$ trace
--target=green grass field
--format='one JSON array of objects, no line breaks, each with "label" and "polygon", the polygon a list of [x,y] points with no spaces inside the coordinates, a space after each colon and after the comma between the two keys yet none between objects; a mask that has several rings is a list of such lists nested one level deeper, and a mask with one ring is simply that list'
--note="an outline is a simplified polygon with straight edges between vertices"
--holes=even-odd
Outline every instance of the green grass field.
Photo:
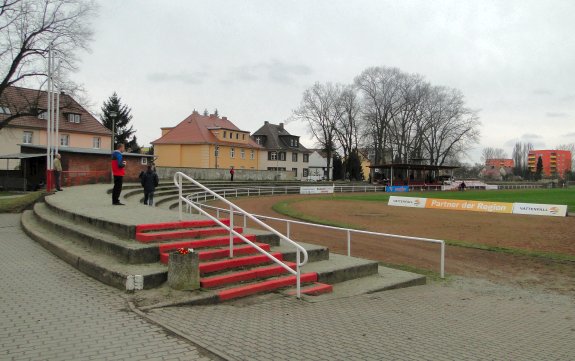
[{"label": "green grass field", "polygon": [[367,193],[348,195],[343,195],[335,194],[328,199],[385,202],[389,201],[389,196],[422,197],[444,199],[477,200],[486,201],[532,203],[567,205],[569,212],[575,212],[575,187],[571,188],[555,189],[537,189],[515,190],[494,190],[490,191],[478,190],[470,190],[463,192],[454,191],[446,192],[419,192],[397,193]]}]

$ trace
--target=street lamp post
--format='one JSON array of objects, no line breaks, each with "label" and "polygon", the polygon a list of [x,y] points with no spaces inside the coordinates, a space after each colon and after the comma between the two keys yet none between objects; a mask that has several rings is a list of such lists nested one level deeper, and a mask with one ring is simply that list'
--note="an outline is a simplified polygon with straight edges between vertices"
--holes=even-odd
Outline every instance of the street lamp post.
[{"label": "street lamp post", "polygon": [[114,111],[110,111],[109,114],[109,115],[112,120],[112,133],[111,148],[112,153],[115,149],[114,144],[115,146],[115,126],[116,118],[118,114]]}]

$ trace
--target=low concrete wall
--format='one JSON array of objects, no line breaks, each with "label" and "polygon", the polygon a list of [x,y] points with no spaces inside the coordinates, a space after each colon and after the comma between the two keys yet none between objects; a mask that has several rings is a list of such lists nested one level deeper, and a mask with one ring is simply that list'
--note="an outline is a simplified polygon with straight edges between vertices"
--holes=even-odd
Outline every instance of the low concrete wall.
[{"label": "low concrete wall", "polygon": [[[230,176],[229,169],[217,168],[219,169],[209,168],[190,168],[168,167],[157,167],[156,171],[160,179],[165,180],[171,180],[176,172],[181,172],[197,180],[221,180],[230,181]],[[235,169],[234,180],[243,181],[277,181],[296,180],[295,173],[292,171],[275,171],[261,170]]]}]

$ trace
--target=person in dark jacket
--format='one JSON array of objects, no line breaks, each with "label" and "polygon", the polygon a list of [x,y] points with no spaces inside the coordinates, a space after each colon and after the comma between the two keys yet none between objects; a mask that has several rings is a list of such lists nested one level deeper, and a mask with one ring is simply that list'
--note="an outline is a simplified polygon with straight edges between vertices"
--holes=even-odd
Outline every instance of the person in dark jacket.
[{"label": "person in dark jacket", "polygon": [[153,198],[155,190],[159,183],[159,179],[156,173],[150,164],[149,166],[148,164],[147,171],[140,174],[140,178],[141,184],[144,189],[144,204],[146,205],[153,206]]}]

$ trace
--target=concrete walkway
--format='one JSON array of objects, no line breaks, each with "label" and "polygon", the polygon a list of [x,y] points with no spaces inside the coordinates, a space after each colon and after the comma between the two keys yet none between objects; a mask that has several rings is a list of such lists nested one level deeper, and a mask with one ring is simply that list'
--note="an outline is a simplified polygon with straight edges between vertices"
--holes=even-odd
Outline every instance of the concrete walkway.
[{"label": "concrete walkway", "polygon": [[[218,355],[229,360],[545,360],[575,360],[575,301],[570,297],[497,285],[479,280],[465,279],[357,296],[307,302],[275,294],[249,298],[213,306],[169,307],[134,313],[126,309],[126,293],[103,285],[68,266],[22,234],[15,215],[0,215],[0,274],[2,279],[0,297],[0,359],[68,360],[87,359],[188,359],[212,359]],[[125,217],[136,224],[149,217],[155,221],[172,215],[141,205],[111,206],[111,198],[98,194],[87,194],[83,197],[66,196],[66,190],[53,196],[82,212],[95,212],[101,217]],[[181,338],[169,336],[159,328],[143,321],[141,317],[153,321]],[[202,347],[213,353],[201,354]]]}]

